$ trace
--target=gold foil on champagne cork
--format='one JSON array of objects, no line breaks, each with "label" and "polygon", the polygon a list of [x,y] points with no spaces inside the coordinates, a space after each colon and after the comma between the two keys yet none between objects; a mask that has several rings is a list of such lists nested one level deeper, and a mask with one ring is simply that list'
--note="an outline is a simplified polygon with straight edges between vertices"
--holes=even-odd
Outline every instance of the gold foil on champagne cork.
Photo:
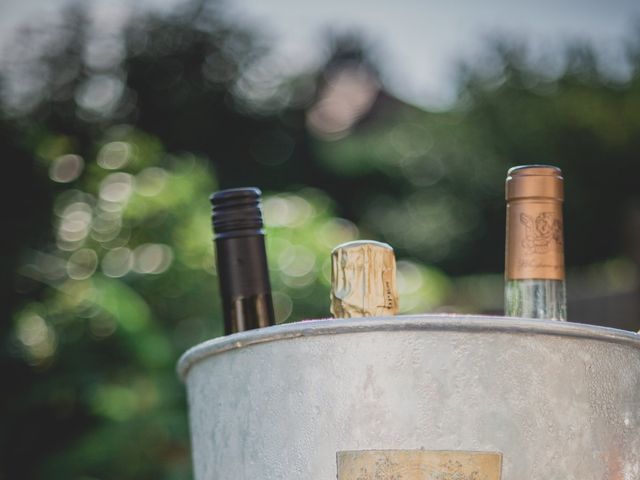
[{"label": "gold foil on champagne cork", "polygon": [[396,264],[393,250],[388,244],[372,241],[355,241],[339,245],[331,252],[332,267],[331,312],[334,317],[340,318],[395,315],[398,310],[398,299],[396,283]]},{"label": "gold foil on champagne cork", "polygon": [[505,261],[505,275],[507,280],[536,279],[565,280],[564,259],[562,206],[563,198],[563,180],[561,171],[558,167],[539,165],[513,167],[508,172],[506,184],[507,215]]}]

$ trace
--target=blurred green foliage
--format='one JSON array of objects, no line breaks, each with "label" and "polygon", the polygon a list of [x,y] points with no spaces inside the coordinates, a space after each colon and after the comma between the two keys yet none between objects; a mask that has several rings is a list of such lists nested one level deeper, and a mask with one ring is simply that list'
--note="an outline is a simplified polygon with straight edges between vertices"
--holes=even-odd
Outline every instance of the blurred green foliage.
[{"label": "blurred green foliage", "polygon": [[[112,128],[98,146],[96,162],[86,162],[77,155],[56,151],[65,139],[47,137],[39,148],[42,163],[53,179],[66,182],[73,178],[73,186],[62,190],[53,198],[55,243],[43,249],[29,252],[19,270],[23,292],[46,284],[38,299],[24,304],[13,316],[12,348],[41,378],[34,407],[52,408],[58,422],[81,412],[92,417],[92,427],[72,441],[63,452],[46,460],[33,473],[36,477],[75,478],[89,474],[98,478],[183,478],[188,473],[187,423],[182,390],[173,371],[177,357],[192,345],[222,334],[211,236],[209,194],[216,189],[215,175],[204,160],[188,155],[168,155],[157,140],[130,128]],[[333,215],[334,206],[325,193],[309,188],[283,194],[266,194],[264,205],[277,322],[327,316],[330,267],[328,252],[339,243],[359,237],[356,225]],[[402,288],[409,305],[422,310],[442,302],[447,280],[436,271],[405,261],[400,264]]]},{"label": "blurred green foliage", "polygon": [[121,35],[98,33],[81,9],[69,10],[59,28],[27,30],[4,69],[1,84],[0,149],[10,165],[2,205],[8,212],[2,259],[2,306],[7,321],[0,325],[0,370],[6,386],[0,399],[0,479],[183,479],[191,475],[185,395],[173,369],[178,356],[192,345],[222,333],[208,198],[217,188],[253,185],[263,188],[268,252],[278,323],[328,316],[329,252],[338,243],[362,237],[388,241],[397,249],[401,312],[449,311],[496,311],[501,303],[504,220],[503,183],[506,169],[514,164],[546,162],[562,166],[567,181],[566,226],[567,261],[578,280],[569,284],[570,296],[622,290],[636,285],[636,269],[624,254],[630,250],[627,214],[638,206],[640,169],[640,47],[630,46],[630,78],[613,82],[585,49],[567,51],[565,68],[552,75],[513,43],[501,42],[488,49],[487,58],[460,68],[458,102],[446,112],[427,112],[400,101],[384,91],[370,55],[353,35],[335,39],[322,68],[293,79],[281,79],[258,35],[227,20],[218,3],[196,2],[171,15],[142,14],[128,21]]}]

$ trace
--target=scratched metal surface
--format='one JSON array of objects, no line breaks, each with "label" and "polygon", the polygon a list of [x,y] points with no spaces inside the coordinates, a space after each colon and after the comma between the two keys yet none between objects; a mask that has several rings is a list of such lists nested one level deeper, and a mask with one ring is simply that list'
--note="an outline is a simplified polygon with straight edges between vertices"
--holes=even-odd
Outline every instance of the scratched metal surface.
[{"label": "scratched metal surface", "polygon": [[503,452],[503,480],[638,480],[640,476],[640,334],[577,324],[494,317],[426,315],[364,319],[322,320],[277,326],[215,339],[192,348],[181,359],[177,368],[188,389],[195,480],[245,479],[328,480],[336,478],[336,452],[348,450],[410,449]]}]

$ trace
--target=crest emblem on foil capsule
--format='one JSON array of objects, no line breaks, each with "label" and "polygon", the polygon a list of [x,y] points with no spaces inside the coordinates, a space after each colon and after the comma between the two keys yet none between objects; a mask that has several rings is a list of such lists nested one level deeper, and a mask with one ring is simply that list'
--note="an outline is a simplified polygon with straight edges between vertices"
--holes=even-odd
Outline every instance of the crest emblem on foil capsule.
[{"label": "crest emblem on foil capsule", "polygon": [[525,235],[522,241],[522,245],[528,253],[546,253],[549,249],[551,244],[554,243],[558,246],[562,246],[563,242],[562,235],[562,223],[560,219],[556,218],[552,212],[543,212],[534,217],[521,212],[520,217],[520,221],[525,227]]}]

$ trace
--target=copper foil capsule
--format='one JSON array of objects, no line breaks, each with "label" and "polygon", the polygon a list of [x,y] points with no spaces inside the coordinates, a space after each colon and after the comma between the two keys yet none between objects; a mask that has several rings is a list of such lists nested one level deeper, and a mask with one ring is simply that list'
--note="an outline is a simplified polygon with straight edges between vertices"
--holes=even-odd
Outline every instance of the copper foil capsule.
[{"label": "copper foil capsule", "polygon": [[394,315],[398,312],[398,297],[396,283],[396,264],[393,249],[387,244],[374,241],[355,241],[339,245],[331,252],[332,266],[331,312],[334,317],[339,318]]},{"label": "copper foil capsule", "polygon": [[508,172],[506,183],[507,217],[505,260],[505,275],[507,280],[530,279],[565,280],[564,259],[562,206],[563,198],[563,180],[561,170],[557,167],[542,165],[532,165],[511,168]]}]

